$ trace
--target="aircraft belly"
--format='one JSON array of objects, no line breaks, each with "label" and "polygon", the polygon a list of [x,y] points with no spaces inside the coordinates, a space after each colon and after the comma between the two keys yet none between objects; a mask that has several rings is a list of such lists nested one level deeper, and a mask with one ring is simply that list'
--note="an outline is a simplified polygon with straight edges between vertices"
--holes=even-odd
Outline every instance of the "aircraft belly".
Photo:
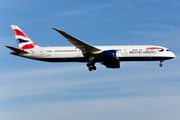
[{"label": "aircraft belly", "polygon": [[39,60],[38,58],[37,60],[49,62],[88,62],[84,59],[83,55],[81,55],[77,53],[55,53],[54,55],[48,56],[47,55],[43,57],[42,56]]},{"label": "aircraft belly", "polygon": [[79,58],[75,57],[77,58],[45,58],[37,59],[37,60],[49,62],[88,62],[88,61],[81,57]]}]

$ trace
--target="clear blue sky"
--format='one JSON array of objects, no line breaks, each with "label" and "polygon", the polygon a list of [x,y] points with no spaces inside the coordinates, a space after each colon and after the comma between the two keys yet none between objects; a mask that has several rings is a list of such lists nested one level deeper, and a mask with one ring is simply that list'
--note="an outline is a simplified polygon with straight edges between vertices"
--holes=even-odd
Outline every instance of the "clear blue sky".
[{"label": "clear blue sky", "polygon": [[[0,80],[0,120],[30,120],[34,119],[43,120],[118,120],[174,120],[179,120],[180,116],[180,51],[180,1],[176,0],[83,0],[0,0]],[[67,40],[58,33],[50,28],[53,27],[60,29],[90,44],[95,45],[158,45],[166,47],[173,51],[176,55],[175,59],[164,62],[162,68],[159,67],[159,62],[121,62],[121,69],[106,69],[103,65],[97,64],[97,70],[89,72],[85,63],[50,63],[31,60],[10,55],[11,50],[4,48],[6,44],[14,47],[18,46],[10,26],[14,24],[19,26],[34,42],[40,46],[71,46]]]}]

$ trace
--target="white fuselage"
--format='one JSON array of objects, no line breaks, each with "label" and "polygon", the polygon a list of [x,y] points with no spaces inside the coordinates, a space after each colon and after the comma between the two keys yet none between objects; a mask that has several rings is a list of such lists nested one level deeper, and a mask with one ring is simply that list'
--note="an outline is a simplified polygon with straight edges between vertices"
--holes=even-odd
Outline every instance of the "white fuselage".
[{"label": "white fuselage", "polygon": [[[116,54],[118,56],[118,60],[121,61],[153,61],[166,60],[174,58],[176,56],[171,51],[164,47],[151,45],[144,45],[138,46],[132,45],[134,46],[127,45],[129,46],[94,46],[97,48],[101,49],[102,51],[109,50],[115,50],[117,51]],[[19,56],[20,56],[32,59],[45,61],[52,62],[88,62],[88,61],[86,58],[85,60],[81,50],[73,46],[65,47],[40,47],[24,50],[30,53],[28,54],[19,54]],[[164,50],[158,49],[156,48],[161,48]],[[99,62],[104,62],[102,61],[96,61]],[[147,49],[147,48],[151,48],[152,49]]]}]

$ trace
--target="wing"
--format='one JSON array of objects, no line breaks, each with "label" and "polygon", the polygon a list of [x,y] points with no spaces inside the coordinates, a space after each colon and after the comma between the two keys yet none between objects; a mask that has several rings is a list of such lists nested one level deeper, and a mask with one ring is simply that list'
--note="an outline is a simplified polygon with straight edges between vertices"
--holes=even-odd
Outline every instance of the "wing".
[{"label": "wing", "polygon": [[67,38],[69,42],[76,46],[78,48],[83,52],[83,56],[84,55],[95,52],[101,51],[101,50],[95,47],[80,40],[70,35],[65,32],[52,27],[52,29],[56,30],[58,32],[66,38]]}]

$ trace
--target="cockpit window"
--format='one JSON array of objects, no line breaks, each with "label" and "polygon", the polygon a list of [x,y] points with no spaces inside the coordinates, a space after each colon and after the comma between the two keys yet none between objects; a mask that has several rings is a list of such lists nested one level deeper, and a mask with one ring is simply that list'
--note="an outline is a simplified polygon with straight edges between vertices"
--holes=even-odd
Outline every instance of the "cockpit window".
[{"label": "cockpit window", "polygon": [[168,48],[166,51],[170,51]]}]

